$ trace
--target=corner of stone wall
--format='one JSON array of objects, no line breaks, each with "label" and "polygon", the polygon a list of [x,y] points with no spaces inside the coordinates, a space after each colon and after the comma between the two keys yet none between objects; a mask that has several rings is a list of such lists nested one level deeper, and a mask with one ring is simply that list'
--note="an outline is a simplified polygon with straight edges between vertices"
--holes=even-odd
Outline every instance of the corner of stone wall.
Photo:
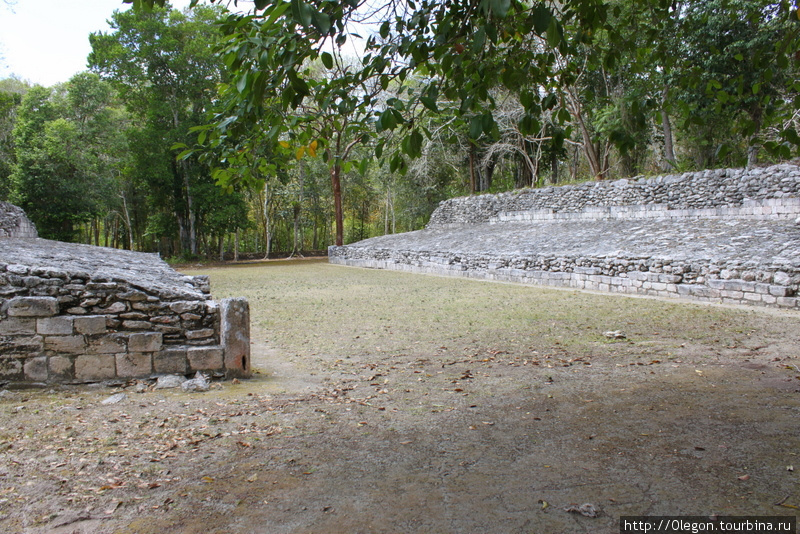
[{"label": "corner of stone wall", "polygon": [[247,299],[243,297],[224,299],[220,301],[220,341],[224,351],[224,365],[227,378],[251,376],[250,331],[250,318],[249,303]]}]

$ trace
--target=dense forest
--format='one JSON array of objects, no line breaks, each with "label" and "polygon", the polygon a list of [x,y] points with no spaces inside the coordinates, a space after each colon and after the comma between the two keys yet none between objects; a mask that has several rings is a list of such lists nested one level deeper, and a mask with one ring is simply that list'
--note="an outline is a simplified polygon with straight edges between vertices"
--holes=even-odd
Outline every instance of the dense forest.
[{"label": "dense forest", "polygon": [[629,0],[538,2],[510,0],[345,1],[257,0],[251,13],[229,12],[224,4],[203,2],[181,13],[160,0],[134,0],[135,9],[120,9],[111,16],[111,32],[88,35],[92,47],[87,70],[54,87],[33,86],[19,78],[0,79],[0,198],[24,207],[42,237],[160,253],[164,258],[231,257],[239,255],[303,254],[377,235],[420,229],[440,200],[460,195],[719,167],[754,165],[797,157],[800,96],[798,75],[800,11],[794,3],[757,0],[703,0],[640,2]]}]

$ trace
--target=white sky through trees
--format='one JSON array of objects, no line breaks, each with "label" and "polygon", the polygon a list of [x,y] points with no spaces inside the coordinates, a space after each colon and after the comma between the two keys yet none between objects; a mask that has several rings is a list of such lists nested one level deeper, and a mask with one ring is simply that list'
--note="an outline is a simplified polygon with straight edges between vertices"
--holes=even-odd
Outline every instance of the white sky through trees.
[{"label": "white sky through trees", "polygon": [[[121,0],[0,0],[0,79],[15,76],[33,83],[48,86],[67,81],[75,74],[86,69],[86,59],[91,49],[88,38],[91,32],[111,30],[107,23],[115,9],[130,10],[130,5],[123,4]],[[181,9],[189,5],[189,0],[171,0],[173,7]]]}]

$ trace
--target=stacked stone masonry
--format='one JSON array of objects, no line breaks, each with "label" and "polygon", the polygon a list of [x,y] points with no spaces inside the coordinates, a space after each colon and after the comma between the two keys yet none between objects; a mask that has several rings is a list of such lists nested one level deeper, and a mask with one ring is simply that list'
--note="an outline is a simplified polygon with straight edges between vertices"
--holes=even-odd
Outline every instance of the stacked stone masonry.
[{"label": "stacked stone masonry", "polygon": [[85,382],[120,378],[147,377],[156,374],[189,374],[199,371],[231,377],[242,377],[250,375],[249,328],[249,307],[246,299],[226,299],[218,303],[211,300],[208,277],[202,276],[184,276],[172,269],[156,255],[36,239],[0,238],[0,382]]},{"label": "stacked stone masonry", "polygon": [[610,292],[680,298],[737,305],[756,305],[800,310],[800,166],[778,165],[752,169],[726,169],[644,179],[601,182],[453,199],[442,202],[425,230],[371,239],[343,247],[329,248],[330,263]]}]

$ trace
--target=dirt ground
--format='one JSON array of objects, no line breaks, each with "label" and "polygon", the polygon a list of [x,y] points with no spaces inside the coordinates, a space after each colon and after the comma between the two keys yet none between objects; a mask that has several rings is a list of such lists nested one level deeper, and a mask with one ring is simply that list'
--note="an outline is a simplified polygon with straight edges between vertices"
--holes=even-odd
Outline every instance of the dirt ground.
[{"label": "dirt ground", "polygon": [[[285,261],[208,269],[215,297],[244,294],[251,302],[255,377],[238,383],[219,382],[206,394],[152,389],[152,382],[136,382],[3,391],[0,395],[0,533],[31,533],[614,533],[622,515],[797,515],[800,504],[800,315],[762,310],[746,310],[339,267],[316,261]],[[590,503],[598,517],[588,517],[565,509]],[[101,402],[122,391],[128,397],[114,405]],[[602,333],[623,330],[625,338],[611,340]]]}]

